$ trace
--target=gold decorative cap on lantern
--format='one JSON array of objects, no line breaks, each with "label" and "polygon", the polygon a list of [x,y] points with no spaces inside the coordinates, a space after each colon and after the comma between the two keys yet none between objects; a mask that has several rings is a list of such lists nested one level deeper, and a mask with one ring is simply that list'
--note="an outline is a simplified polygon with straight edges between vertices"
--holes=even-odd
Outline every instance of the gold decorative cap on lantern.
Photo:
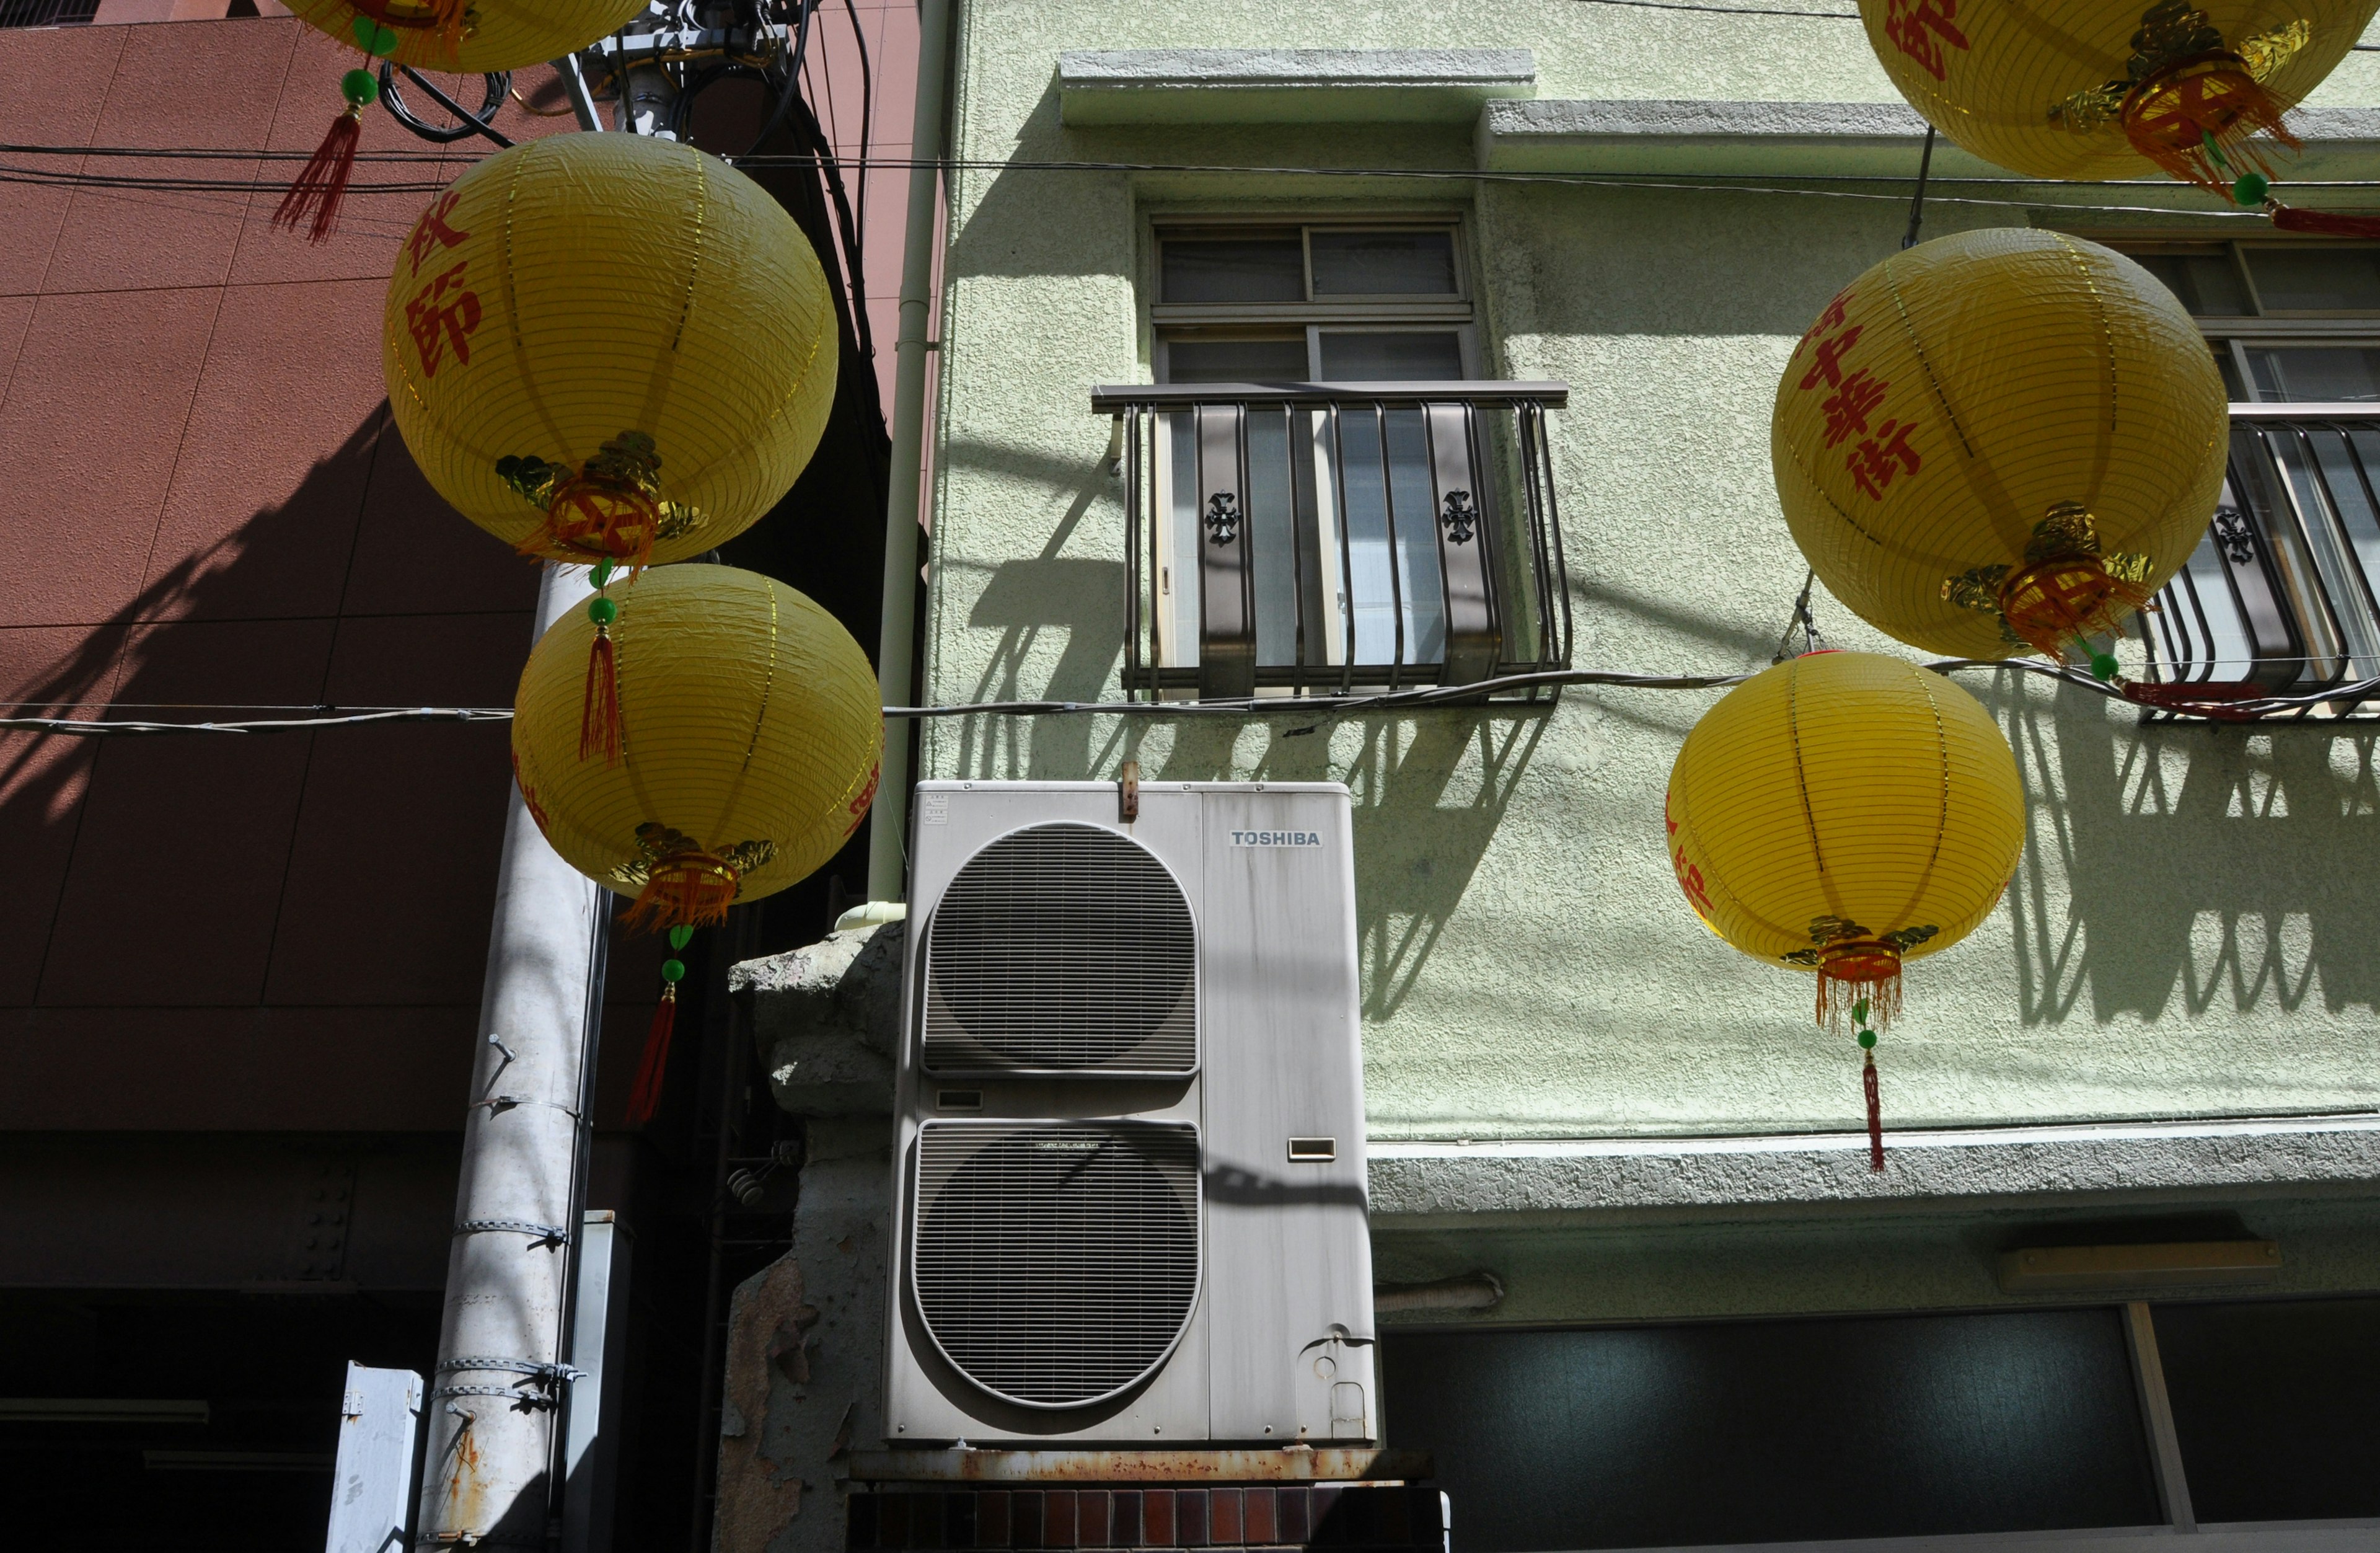
[{"label": "gold decorative cap on lantern", "polygon": [[2184,564],[2210,520],[2225,472],[2229,427],[2227,394],[2197,325],[2173,296],[2141,266],[2101,246],[2054,232],[1997,227],[1937,238],[1886,259],[1840,291],[1790,353],[1773,407],[1772,461],[1782,512],[1809,564],[1845,606],[1896,639],[1936,653],[1973,658],[2076,651],[2091,634],[2116,630]]},{"label": "gold decorative cap on lantern", "polygon": [[545,837],[566,862],[605,887],[638,899],[632,921],[652,926],[698,925],[721,919],[731,904],[765,896],[804,879],[838,851],[869,810],[883,738],[875,677],[865,654],[840,624],[798,592],[757,574],[719,565],[660,567],[613,591],[617,613],[608,623],[620,720],[617,759],[582,755],[580,739],[587,666],[599,625],[581,611],[566,615],[535,645],[521,679],[513,731],[514,766],[526,801]]},{"label": "gold decorative cap on lantern", "polygon": [[568,562],[609,558],[630,569],[690,557],[729,540],[772,508],[808,463],[832,410],[838,340],[830,289],[811,245],[771,195],[716,158],[669,140],[632,135],[560,135],[504,150],[469,169],[422,213],[396,260],[383,314],[383,361],[393,414],[410,451],[437,492],[476,524],[527,554]]}]

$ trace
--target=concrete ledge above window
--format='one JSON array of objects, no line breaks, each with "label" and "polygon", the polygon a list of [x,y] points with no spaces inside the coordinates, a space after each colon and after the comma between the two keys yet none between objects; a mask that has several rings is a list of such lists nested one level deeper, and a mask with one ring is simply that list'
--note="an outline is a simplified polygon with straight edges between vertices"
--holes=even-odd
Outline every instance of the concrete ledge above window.
[{"label": "concrete ledge above window", "polygon": [[2229,1194],[2366,1192],[2380,1180],[2380,1118],[2369,1115],[1886,1132],[1888,1169],[1870,1173],[1864,1133],[1757,1137],[1475,1143],[1472,1143],[1373,1142],[1368,1148],[1370,1211],[1377,1224],[1404,1229],[1477,1222],[1480,1214],[1585,1222],[1772,1212],[1804,1217],[1814,1204],[2034,1204],[2096,1198],[2115,1202],[2168,1199],[2201,1204]]},{"label": "concrete ledge above window", "polygon": [[[1845,174],[1909,176],[1916,171],[1926,127],[1918,114],[1902,103],[1840,103],[1736,100],[1534,100],[1486,103],[1477,123],[1478,166],[1486,171],[1793,175]],[[2286,168],[2285,177],[2368,177],[2380,166],[2380,109],[2300,109],[2289,120],[2307,146]],[[1938,140],[1931,171],[1941,177],[1986,177],[2003,171]]]},{"label": "concrete ledge above window", "polygon": [[1163,49],[1062,52],[1058,73],[1062,121],[1070,126],[1178,123],[1361,122],[1472,122],[1490,100],[1532,97],[1536,87],[1534,56],[1529,50]]}]

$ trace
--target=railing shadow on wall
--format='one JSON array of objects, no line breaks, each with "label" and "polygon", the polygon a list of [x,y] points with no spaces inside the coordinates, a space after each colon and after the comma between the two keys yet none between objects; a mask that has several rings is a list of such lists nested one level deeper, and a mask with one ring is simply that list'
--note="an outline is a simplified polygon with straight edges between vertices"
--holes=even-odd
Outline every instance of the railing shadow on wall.
[{"label": "railing shadow on wall", "polygon": [[1987,689],[2017,752],[2029,806],[2027,850],[2009,892],[2024,1023],[2206,1014],[2222,1009],[2296,1011],[2315,997],[2324,1010],[2380,1007],[2380,870],[2357,862],[2380,857],[2380,783],[2374,783],[2375,731],[2367,724],[2222,726],[2115,722],[2095,697],[2067,688],[2047,698],[2023,696],[2011,671]]},{"label": "railing shadow on wall", "polygon": [[[1342,781],[1354,793],[1359,930],[1367,1018],[1389,1018],[1403,1001],[1473,879],[1541,736],[1552,702],[1508,702],[1415,713],[1333,715],[1328,707],[1282,696],[1277,709],[1230,716],[1032,717],[1029,731],[991,715],[953,719],[949,769],[989,779],[1081,780],[1111,773],[1122,760],[1141,761],[1148,779]],[[968,625],[999,633],[969,685],[969,701],[1038,699],[1096,701],[1110,697],[1124,661],[1123,561],[1063,554],[1096,502],[1116,495],[1118,477],[1104,461],[1080,466],[1026,450],[962,443],[944,450],[944,463],[1043,486],[1065,504],[1035,556],[990,564],[969,608]],[[953,571],[981,564],[945,550],[936,565]],[[1247,743],[1250,724],[1263,724],[1261,748]],[[1051,659],[1048,636],[1056,631],[1065,639]]]}]

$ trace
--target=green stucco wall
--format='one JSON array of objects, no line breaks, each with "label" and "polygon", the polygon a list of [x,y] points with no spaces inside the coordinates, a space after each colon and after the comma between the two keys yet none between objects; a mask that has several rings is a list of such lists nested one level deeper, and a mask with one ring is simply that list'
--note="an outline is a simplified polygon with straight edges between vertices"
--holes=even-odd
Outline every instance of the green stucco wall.
[{"label": "green stucco wall", "polygon": [[[1803,576],[1768,476],[1767,409],[1786,353],[1828,295],[1898,244],[1904,197],[1868,200],[1481,182],[1004,170],[1011,158],[1463,170],[1475,165],[1466,126],[1350,124],[1062,128],[1053,80],[1063,48],[1525,46],[1536,51],[1540,98],[1891,99],[1853,23],[1686,15],[1587,4],[1202,4],[1003,0],[961,6],[953,154],[990,165],[954,176],[945,266],[925,684],[929,701],[1120,696],[1123,483],[1107,470],[1108,423],[1087,410],[1092,385],[1148,379],[1144,224],[1153,210],[1452,209],[1467,220],[1487,343],[1501,376],[1571,382],[1553,435],[1581,666],[1636,671],[1734,671],[1767,664]],[[1808,980],[1742,960],[1703,930],[1679,898],[1662,850],[1660,801],[1675,750],[1712,693],[1569,690],[1555,711],[1475,710],[1347,718],[1311,735],[1296,712],[1243,722],[973,717],[927,725],[922,775],[997,778],[1110,776],[1129,757],[1151,778],[1342,779],[1355,791],[1369,1108],[1379,1137],[1465,1138],[1834,1130],[1859,1124],[1856,1051],[1812,1028]],[[2026,857],[2005,905],[1965,944],[1912,967],[1908,1013],[1879,1050],[1889,1119],[1905,1126],[2372,1109],[2380,1097],[2380,809],[2372,732],[2140,728],[2128,712],[2002,673],[1961,676],[2000,719],[2021,758],[2032,816]],[[2380,104],[2380,56],[2354,55],[2316,102]],[[1917,655],[1868,630],[1821,594],[1815,610],[1832,644]],[[2027,210],[1936,202],[1926,232],[2028,217]]]}]

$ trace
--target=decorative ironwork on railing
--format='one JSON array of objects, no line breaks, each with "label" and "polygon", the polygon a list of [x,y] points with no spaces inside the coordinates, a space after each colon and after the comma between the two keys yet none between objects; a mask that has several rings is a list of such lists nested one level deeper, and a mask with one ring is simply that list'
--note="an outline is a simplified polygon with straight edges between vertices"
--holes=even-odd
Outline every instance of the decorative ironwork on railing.
[{"label": "decorative ironwork on railing", "polygon": [[[1091,408],[1117,422],[1127,495],[1124,689],[1131,697],[1221,699],[1275,691],[1300,696],[1432,685],[1452,686],[1570,666],[1572,630],[1544,411],[1567,404],[1565,383],[1426,382],[1128,385],[1094,388]],[[1541,700],[1557,692],[1541,685],[1518,693]]]},{"label": "decorative ironwork on railing", "polygon": [[2158,596],[2156,610],[2140,617],[2155,679],[2206,708],[2229,702],[2254,717],[2380,715],[2380,404],[2262,403],[2233,406],[2229,467],[2221,500],[2208,531],[2184,569]]}]

